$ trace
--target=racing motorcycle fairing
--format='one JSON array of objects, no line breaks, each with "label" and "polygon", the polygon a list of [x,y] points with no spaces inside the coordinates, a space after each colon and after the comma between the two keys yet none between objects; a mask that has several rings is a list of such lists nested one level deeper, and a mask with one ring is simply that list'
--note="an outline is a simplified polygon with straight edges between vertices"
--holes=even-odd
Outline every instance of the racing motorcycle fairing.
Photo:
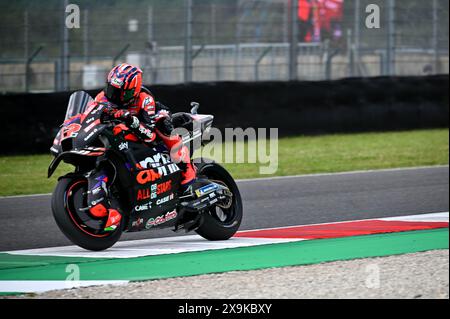
[{"label": "racing motorcycle fairing", "polygon": [[[65,120],[55,138],[52,146],[50,149],[51,153],[56,156],[63,152],[74,150],[80,150],[94,146],[105,146],[97,143],[97,137],[109,126],[102,123],[102,112],[106,105],[97,105],[92,102],[87,111],[71,116]],[[72,107],[69,105],[67,114],[71,114],[68,110],[81,109]],[[77,96],[80,92],[72,94]]]},{"label": "racing motorcycle fairing", "polygon": [[[92,103],[92,99],[86,92],[76,92],[71,98],[65,120],[60,129],[51,148],[51,152],[55,157],[48,169],[48,177],[52,175],[61,161],[74,165],[76,170],[60,179],[64,184],[64,179],[71,178],[89,186],[73,194],[73,200],[80,209],[73,211],[79,224],[75,227],[88,227],[95,235],[108,236],[103,233],[107,221],[99,215],[90,214],[90,210],[94,206],[86,201],[85,197],[93,193],[95,187],[90,185],[88,181],[91,176],[104,175],[108,177],[105,181],[105,191],[99,197],[108,201],[111,207],[118,210],[122,219],[120,231],[133,232],[158,228],[172,227],[176,230],[183,228],[187,231],[196,229],[202,225],[205,213],[211,207],[217,206],[228,209],[233,196],[226,185],[200,177],[190,186],[193,194],[179,198],[179,190],[182,177],[180,167],[172,161],[169,151],[163,143],[154,140],[148,144],[134,137],[130,130],[121,121],[108,118],[108,104]],[[189,133],[188,139],[182,143],[189,143],[196,138],[202,140],[202,134],[211,127],[214,116],[184,113],[175,120],[176,127],[185,127]]]}]

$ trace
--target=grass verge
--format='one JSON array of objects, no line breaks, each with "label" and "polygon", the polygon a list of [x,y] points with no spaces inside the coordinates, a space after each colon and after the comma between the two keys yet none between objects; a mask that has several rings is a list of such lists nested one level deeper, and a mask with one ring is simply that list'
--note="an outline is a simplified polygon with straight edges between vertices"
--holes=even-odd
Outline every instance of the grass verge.
[{"label": "grass verge", "polygon": [[[401,132],[326,135],[313,137],[309,136],[303,136],[280,139],[278,145],[278,168],[275,174],[267,175],[260,175],[260,168],[269,164],[250,163],[236,164],[223,164],[236,179],[246,178],[303,174],[391,168],[436,165],[444,165],[449,163],[449,129],[437,129],[435,130],[421,130]],[[0,196],[42,193],[48,193],[52,191],[56,183],[57,177],[71,171],[72,166],[62,163],[51,179],[47,179],[47,168],[52,158],[48,155],[34,155],[32,156],[16,156],[0,157]],[[212,156],[220,160],[221,156]]]}]

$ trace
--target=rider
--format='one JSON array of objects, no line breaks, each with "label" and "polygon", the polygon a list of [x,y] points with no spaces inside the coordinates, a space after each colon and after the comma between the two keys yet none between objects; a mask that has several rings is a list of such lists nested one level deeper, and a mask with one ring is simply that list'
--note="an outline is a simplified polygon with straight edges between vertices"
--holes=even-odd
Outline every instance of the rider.
[{"label": "rider", "polygon": [[[96,96],[95,102],[100,103],[110,102],[119,109],[114,113],[115,118],[123,120],[133,133],[144,142],[152,140],[153,132],[159,137],[170,151],[171,159],[177,163],[182,171],[181,189],[186,192],[189,185],[196,179],[196,172],[194,167],[190,161],[190,156],[189,149],[182,142],[181,136],[171,134],[174,128],[170,116],[169,109],[159,102],[156,102],[153,96],[147,92],[142,92],[142,71],[137,67],[124,63],[113,68],[108,75],[105,89]],[[93,202],[97,205],[92,205],[90,211],[94,216],[101,217],[105,217],[109,214],[109,218],[106,227],[114,226],[120,223],[120,215],[115,209],[107,209],[106,201],[102,200],[98,195],[90,197],[89,204]],[[105,190],[105,185],[107,178],[101,171],[100,173],[90,177],[89,188],[91,191],[101,184]]]}]

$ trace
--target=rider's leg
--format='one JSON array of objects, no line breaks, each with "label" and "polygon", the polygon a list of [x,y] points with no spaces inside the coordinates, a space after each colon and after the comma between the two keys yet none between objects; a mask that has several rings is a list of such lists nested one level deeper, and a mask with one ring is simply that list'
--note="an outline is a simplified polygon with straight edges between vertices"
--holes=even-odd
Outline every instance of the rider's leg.
[{"label": "rider's leg", "polygon": [[189,149],[184,145],[183,145],[181,136],[171,134],[173,130],[173,126],[169,119],[164,119],[159,122],[155,131],[159,137],[170,151],[171,159],[179,166],[182,171],[182,177],[181,186],[186,187],[194,181],[196,177],[196,171],[194,165],[191,164]]},{"label": "rider's leg", "polygon": [[89,211],[91,215],[97,218],[103,218],[108,217],[108,219],[105,226],[105,230],[110,231],[115,229],[120,224],[121,218],[121,214],[115,209],[111,208],[107,198],[108,193],[107,186],[108,178],[104,171],[92,172],[88,177],[88,201]]}]

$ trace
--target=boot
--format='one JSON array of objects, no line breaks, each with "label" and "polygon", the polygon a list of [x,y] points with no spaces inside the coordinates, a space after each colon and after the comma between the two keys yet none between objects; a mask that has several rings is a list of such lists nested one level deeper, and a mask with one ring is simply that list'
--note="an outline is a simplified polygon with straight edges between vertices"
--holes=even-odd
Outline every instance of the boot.
[{"label": "boot", "polygon": [[107,223],[106,223],[104,231],[114,231],[120,224],[121,219],[122,217],[120,213],[117,210],[113,209],[109,209],[108,211],[109,213]]},{"label": "boot", "polygon": [[190,162],[188,163],[180,163],[178,164],[179,166],[182,171],[182,178],[179,191],[180,197],[186,196],[190,196],[193,194],[190,186],[195,182],[196,178],[196,171],[195,166],[193,166]]}]

